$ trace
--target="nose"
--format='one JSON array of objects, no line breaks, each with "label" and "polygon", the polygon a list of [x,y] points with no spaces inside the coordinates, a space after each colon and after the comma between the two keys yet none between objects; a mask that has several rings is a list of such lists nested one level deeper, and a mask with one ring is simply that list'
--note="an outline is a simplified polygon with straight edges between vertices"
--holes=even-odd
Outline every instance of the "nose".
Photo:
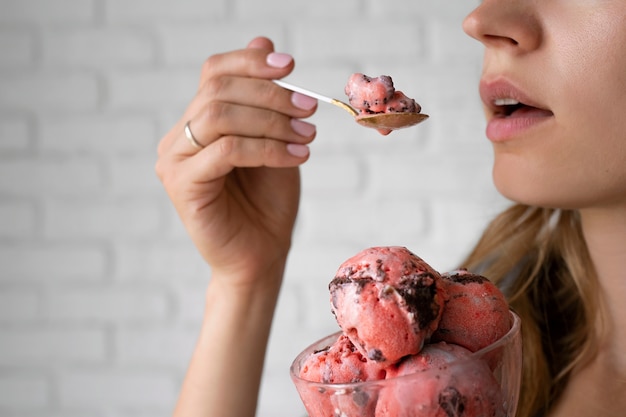
[{"label": "nose", "polygon": [[518,53],[528,52],[538,48],[542,39],[542,30],[537,11],[533,7],[533,3],[525,0],[485,0],[466,17],[463,23],[463,29],[467,34],[483,43],[487,48],[507,48]]}]

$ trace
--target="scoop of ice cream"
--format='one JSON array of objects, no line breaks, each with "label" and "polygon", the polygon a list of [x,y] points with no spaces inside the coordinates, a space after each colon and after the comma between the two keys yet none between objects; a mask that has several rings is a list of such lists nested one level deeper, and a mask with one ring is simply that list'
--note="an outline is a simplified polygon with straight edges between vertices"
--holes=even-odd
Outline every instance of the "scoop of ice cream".
[{"label": "scoop of ice cream", "polygon": [[384,75],[377,77],[370,77],[361,73],[356,73],[351,75],[345,88],[345,93],[348,97],[350,105],[362,113],[369,113],[412,112],[419,113],[422,107],[413,99],[408,97],[400,91],[396,91],[391,77]]},{"label": "scoop of ice cream", "polygon": [[440,274],[406,247],[375,247],[364,250],[346,261],[340,266],[329,286],[331,295],[331,309],[344,333],[366,358],[384,364],[394,363],[406,355],[416,354],[436,329],[441,316],[445,299],[445,292],[440,282]]},{"label": "scoop of ice cream", "polygon": [[438,328],[432,337],[432,341],[443,341],[460,345],[474,352],[487,346],[498,340],[508,332],[511,326],[508,302],[502,293],[493,283],[483,276],[471,273],[465,270],[459,270],[442,274],[441,280],[448,296]]},{"label": "scoop of ice cream", "polygon": [[379,364],[372,361],[367,361],[365,357],[358,351],[350,340],[345,335],[341,335],[334,344],[322,350],[316,352],[312,355],[303,363],[300,373],[300,378],[310,381],[326,383],[343,383],[360,382],[385,378],[385,369]]},{"label": "scoop of ice cream", "polygon": [[396,365],[389,368],[387,372],[387,378],[400,378],[387,389],[382,390],[376,408],[376,417],[502,417],[504,413],[502,397],[499,385],[486,362],[478,358],[468,359],[472,352],[460,346],[442,342],[434,344],[427,344],[420,353],[406,358]]},{"label": "scoop of ice cream", "polygon": [[[305,360],[300,369],[300,378],[315,382],[336,384],[360,382],[384,379],[386,371],[379,363],[365,359],[345,335],[341,335],[334,344],[314,353]],[[363,390],[354,392],[353,395],[333,395],[329,392],[320,392],[319,388],[313,386],[299,391],[302,400],[306,407],[310,417],[325,417],[337,415],[334,410],[341,410],[343,416],[352,416],[357,417],[369,415],[373,416],[377,399],[377,395],[369,393]]]}]

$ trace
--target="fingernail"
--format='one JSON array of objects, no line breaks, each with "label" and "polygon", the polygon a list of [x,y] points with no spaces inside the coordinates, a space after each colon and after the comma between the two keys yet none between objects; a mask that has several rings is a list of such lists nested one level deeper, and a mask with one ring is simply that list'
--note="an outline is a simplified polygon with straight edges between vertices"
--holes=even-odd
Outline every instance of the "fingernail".
[{"label": "fingernail", "polygon": [[298,157],[306,157],[309,153],[309,147],[306,145],[292,143],[288,143],[286,147],[287,151],[292,155]]},{"label": "fingernail", "polygon": [[291,119],[291,125],[293,130],[300,135],[308,137],[314,134],[316,130],[316,126],[310,123],[303,121],[299,119]]},{"label": "fingernail", "polygon": [[291,97],[292,104],[296,107],[305,110],[309,110],[313,108],[317,103],[317,99],[313,98],[297,92],[294,92]]},{"label": "fingernail", "polygon": [[289,54],[273,52],[267,55],[266,61],[268,65],[277,68],[283,68],[290,64],[293,60],[293,57]]}]

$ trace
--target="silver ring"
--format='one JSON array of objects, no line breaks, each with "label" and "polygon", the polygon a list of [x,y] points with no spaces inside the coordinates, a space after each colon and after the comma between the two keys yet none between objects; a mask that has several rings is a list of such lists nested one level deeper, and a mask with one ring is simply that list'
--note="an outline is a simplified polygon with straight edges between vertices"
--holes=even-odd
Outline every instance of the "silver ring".
[{"label": "silver ring", "polygon": [[204,147],[204,146],[198,142],[192,133],[189,126],[190,125],[190,121],[188,121],[185,125],[184,129],[185,135],[189,142],[195,147],[199,149],[205,148]]}]

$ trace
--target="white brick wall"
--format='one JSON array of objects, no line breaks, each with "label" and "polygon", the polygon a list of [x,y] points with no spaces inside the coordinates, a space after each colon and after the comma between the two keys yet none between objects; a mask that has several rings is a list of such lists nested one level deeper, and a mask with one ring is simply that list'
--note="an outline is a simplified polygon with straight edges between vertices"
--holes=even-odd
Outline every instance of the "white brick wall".
[{"label": "white brick wall", "polygon": [[272,333],[258,416],[300,417],[303,410],[287,373],[290,361],[300,349],[337,328],[328,307],[327,284],[340,262],[367,246],[390,244],[406,245],[441,270],[455,267],[489,217],[506,203],[494,192],[490,179],[491,153],[482,132],[483,122],[476,89],[481,62],[479,45],[462,34],[461,19],[479,1],[381,0],[324,0],[304,2],[289,0],[0,0],[0,414],[4,417],[157,417],[170,415],[200,323],[204,291],[211,272],[192,248],[153,172],[157,144],[194,93],[201,63],[207,55],[243,46],[259,33],[274,38],[278,50],[292,53],[298,62],[291,81],[340,98],[349,73],[392,74],[397,86],[420,101],[432,118],[421,126],[382,137],[353,123],[341,110],[322,104],[313,119],[319,129],[310,160],[303,168],[303,198],[292,251]]}]

